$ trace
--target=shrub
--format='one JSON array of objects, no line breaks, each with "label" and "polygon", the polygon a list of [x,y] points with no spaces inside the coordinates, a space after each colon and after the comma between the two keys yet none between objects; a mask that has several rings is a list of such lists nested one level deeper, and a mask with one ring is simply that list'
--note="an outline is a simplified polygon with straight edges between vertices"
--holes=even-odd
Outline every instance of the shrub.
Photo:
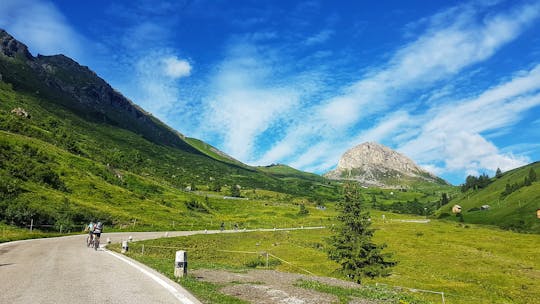
[{"label": "shrub", "polygon": [[203,204],[199,202],[194,199],[191,200],[185,203],[187,209],[196,212],[209,213],[209,211],[207,207]]},{"label": "shrub", "polygon": [[[266,267],[266,256],[264,255],[260,255],[256,258],[252,259],[248,261],[244,264],[246,267],[253,268],[262,267]],[[276,259],[269,259],[268,262],[268,266],[270,267],[274,267],[282,264],[281,263],[280,261]]]}]

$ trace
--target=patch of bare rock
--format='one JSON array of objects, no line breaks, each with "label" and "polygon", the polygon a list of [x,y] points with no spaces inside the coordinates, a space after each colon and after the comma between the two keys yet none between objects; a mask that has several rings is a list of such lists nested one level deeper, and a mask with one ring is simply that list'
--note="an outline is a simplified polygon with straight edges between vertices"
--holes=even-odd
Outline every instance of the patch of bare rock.
[{"label": "patch of bare rock", "polygon": [[[252,303],[265,304],[281,303],[282,304],[324,304],[339,303],[339,299],[333,295],[299,287],[293,285],[299,280],[316,281],[328,285],[350,288],[358,287],[357,284],[333,278],[312,276],[290,273],[280,272],[272,270],[252,270],[245,272],[239,273],[222,270],[212,270],[202,269],[200,270],[195,270],[191,273],[200,280],[213,283],[223,284],[225,285],[220,291],[224,293]],[[352,299],[350,304],[371,304],[380,302],[370,300],[360,299]]]}]

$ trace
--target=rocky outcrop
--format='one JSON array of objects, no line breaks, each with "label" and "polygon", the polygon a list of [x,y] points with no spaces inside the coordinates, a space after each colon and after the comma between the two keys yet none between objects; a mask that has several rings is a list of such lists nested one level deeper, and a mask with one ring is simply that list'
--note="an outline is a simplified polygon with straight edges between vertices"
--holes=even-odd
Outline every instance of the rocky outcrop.
[{"label": "rocky outcrop", "polygon": [[367,186],[388,187],[402,187],[410,181],[415,180],[432,182],[437,183],[445,183],[444,181],[419,167],[409,158],[389,148],[377,143],[370,142],[359,145],[345,152],[339,161],[336,169],[325,174],[325,177],[332,179],[341,179],[356,180]]},{"label": "rocky outcrop", "polygon": [[15,57],[19,56],[28,60],[33,60],[33,57],[28,50],[27,46],[18,41],[3,29],[0,29],[0,38],[1,54],[11,57]]},{"label": "rocky outcrop", "polygon": [[30,114],[24,109],[19,107],[12,109],[11,113],[16,115],[20,117],[26,118],[30,118]]}]

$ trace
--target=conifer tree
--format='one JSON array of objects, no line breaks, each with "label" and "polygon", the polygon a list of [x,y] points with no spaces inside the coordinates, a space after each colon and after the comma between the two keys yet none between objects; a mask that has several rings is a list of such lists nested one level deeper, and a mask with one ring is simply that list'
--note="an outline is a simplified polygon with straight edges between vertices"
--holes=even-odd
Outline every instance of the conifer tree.
[{"label": "conifer tree", "polygon": [[532,168],[530,168],[529,173],[529,180],[531,183],[536,181],[537,180],[537,176],[535,170]]},{"label": "conifer tree", "polygon": [[328,252],[329,258],[341,265],[341,271],[352,280],[360,284],[363,278],[374,278],[380,276],[386,276],[390,274],[390,267],[396,266],[397,262],[391,260],[392,254],[381,252],[386,246],[386,244],[378,245],[372,242],[372,238],[374,233],[374,229],[369,227],[371,224],[369,212],[362,209],[362,197],[354,183],[345,183],[344,190],[343,201],[338,204],[340,212],[336,219],[338,224],[332,228],[335,234],[329,239],[330,248]]}]

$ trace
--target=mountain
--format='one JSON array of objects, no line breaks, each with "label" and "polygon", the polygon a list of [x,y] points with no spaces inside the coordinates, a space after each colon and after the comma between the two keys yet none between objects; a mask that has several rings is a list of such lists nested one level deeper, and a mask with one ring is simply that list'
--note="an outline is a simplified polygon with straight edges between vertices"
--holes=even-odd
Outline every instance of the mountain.
[{"label": "mountain", "polygon": [[[306,179],[300,174],[286,177],[244,164],[200,140],[183,136],[124,97],[88,68],[63,55],[33,57],[25,45],[0,29],[0,220],[23,226],[33,221],[35,225],[59,225],[65,228],[98,217],[111,225],[122,227],[136,219],[137,225],[164,229],[173,222],[192,221],[214,223],[213,218],[229,219],[241,213],[234,209],[236,202],[218,200],[219,196],[227,196],[232,186],[241,185],[242,194],[259,195],[257,190],[264,189],[266,196],[288,198],[287,205],[297,198],[301,200],[321,197],[326,200],[334,200],[339,192],[336,187],[314,179]],[[212,200],[197,192],[185,192],[186,187],[211,194]],[[297,206],[290,205],[296,212]]]},{"label": "mountain", "polygon": [[114,89],[87,67],[83,66],[63,55],[45,56],[40,55],[33,57],[28,50],[27,46],[18,41],[5,31],[0,29],[1,58],[0,63],[1,76],[4,82],[11,83],[16,90],[34,91],[36,95],[66,107],[88,120],[111,124],[134,132],[156,143],[176,147],[194,153],[199,152],[186,142],[183,135],[170,128],[134,104]]},{"label": "mountain", "polygon": [[367,186],[394,188],[407,187],[413,183],[424,182],[446,185],[445,181],[422,169],[407,157],[387,147],[377,143],[367,142],[359,145],[350,149],[343,154],[339,161],[336,169],[325,174],[324,176],[330,179],[338,179],[355,180]]},{"label": "mountain", "polygon": [[[491,178],[488,185],[484,187],[473,187],[451,199],[450,203],[439,210],[438,217],[457,220],[459,219],[452,215],[452,206],[459,204],[462,208],[463,221],[466,223],[474,223],[494,225],[507,229],[540,233],[540,220],[537,216],[537,210],[540,209],[540,162],[536,162],[528,165],[505,172],[500,175]],[[534,181],[526,182],[533,171],[538,176]]]}]

